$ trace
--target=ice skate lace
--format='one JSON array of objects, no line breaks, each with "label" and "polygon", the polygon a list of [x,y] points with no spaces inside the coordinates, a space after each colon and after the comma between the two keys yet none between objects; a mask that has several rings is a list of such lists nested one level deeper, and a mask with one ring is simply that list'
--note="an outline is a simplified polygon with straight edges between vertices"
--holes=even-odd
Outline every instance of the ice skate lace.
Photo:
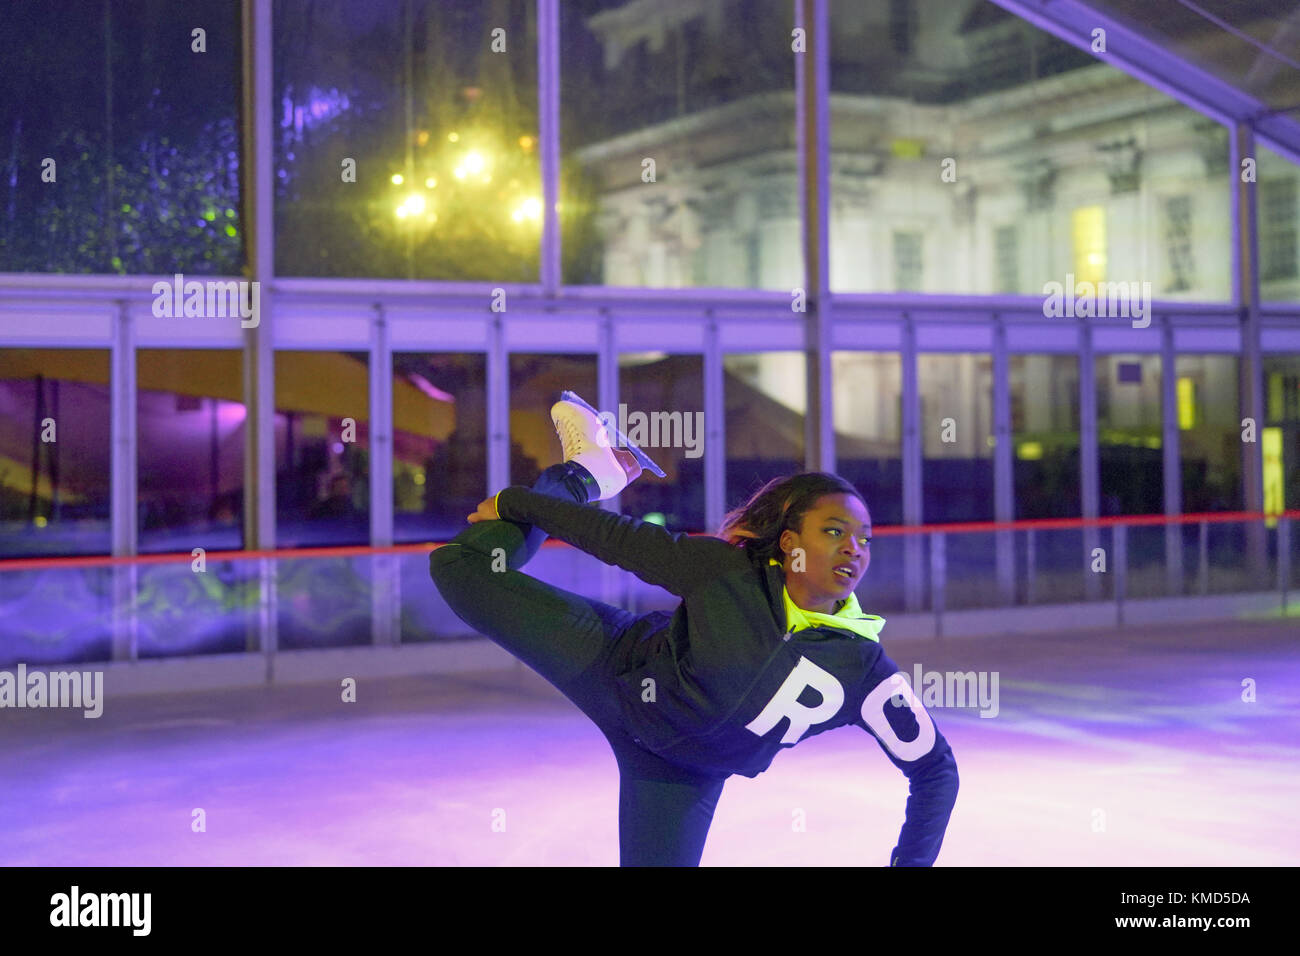
[{"label": "ice skate lace", "polygon": [[585,442],[577,427],[572,421],[562,419],[557,423],[559,428],[563,454],[566,460],[570,459],[583,449]]}]

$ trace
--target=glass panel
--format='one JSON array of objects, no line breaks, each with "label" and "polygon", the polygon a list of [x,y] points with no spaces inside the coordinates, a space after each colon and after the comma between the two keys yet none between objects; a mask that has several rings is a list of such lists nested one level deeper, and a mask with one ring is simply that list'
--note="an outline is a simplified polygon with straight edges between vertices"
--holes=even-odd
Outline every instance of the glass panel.
[{"label": "glass panel", "polygon": [[[620,395],[624,406],[609,412],[623,422],[619,427],[667,473],[666,479],[646,473],[620,495],[622,513],[659,523],[673,531],[705,531],[704,460],[709,452],[703,408],[703,358],[698,355],[672,355],[657,353],[624,353],[619,356]],[[644,429],[645,442],[638,441],[637,427]]]},{"label": "glass panel", "polygon": [[143,566],[139,569],[138,618],[138,655],[140,659],[243,652],[257,649],[257,631],[260,579],[258,562],[253,560],[209,561],[203,574],[196,574],[188,563]]},{"label": "glass panel", "polygon": [[280,351],[275,353],[277,542],[281,548],[321,545],[357,545],[369,542],[369,491],[368,352]]},{"label": "glass panel", "polygon": [[598,407],[596,361],[595,354],[538,354],[516,353],[509,356],[510,406],[510,484],[531,486],[546,468],[562,461],[562,448],[549,411],[564,390],[572,390],[594,407]]},{"label": "glass panel", "polygon": [[310,649],[371,644],[373,567],[376,557],[284,559],[277,561],[276,574],[279,613],[277,637],[280,650]]},{"label": "glass panel", "polygon": [[110,353],[106,350],[72,349],[0,349],[0,556],[106,554],[111,550],[110,521]]},{"label": "glass panel", "polygon": [[925,523],[985,521],[994,519],[992,407],[992,357],[979,353],[918,354],[923,460],[923,519]]},{"label": "glass panel", "polygon": [[806,404],[806,372],[803,352],[729,353],[723,356],[726,447],[726,510],[739,506],[771,479],[804,472],[805,458],[804,423]]},{"label": "glass panel", "polygon": [[989,1],[961,4],[831,0],[831,124],[830,280],[833,291],[1045,295],[1048,282],[1099,281],[1134,283],[1129,293],[1225,302],[1231,295],[1228,146],[1227,129],[1129,76],[1097,54],[1077,49]]},{"label": "glass panel", "polygon": [[1070,355],[1034,355],[1010,355],[1008,359],[1014,473],[1015,519],[1081,517],[1078,357]]},{"label": "glass panel", "polygon": [[[1019,600],[1025,604],[1053,604],[1084,601],[1086,597],[1086,576],[1092,574],[1090,558],[1085,553],[1083,531],[1063,529],[1026,529],[1015,534]],[[1111,576],[1099,575],[1104,587]],[[1109,529],[1102,528],[1102,534],[1108,536]]]},{"label": "glass panel", "polygon": [[540,255],[541,183],[538,151],[536,1],[451,3],[434,0],[404,0],[380,4],[276,2],[274,6],[277,134],[276,269],[281,275],[378,277],[538,282]]},{"label": "glass panel", "polygon": [[1100,496],[1100,514],[1104,516],[1163,513],[1163,481],[1161,360],[1160,355],[1116,354],[1095,357],[1097,405]]},{"label": "glass panel", "polygon": [[1194,3],[1183,0],[1091,0],[1089,6],[1117,18],[1167,50],[1170,54],[1206,70],[1284,113],[1300,100],[1300,85],[1294,69],[1286,69],[1286,62],[1270,50],[1295,55],[1287,43],[1283,15],[1293,9],[1267,0],[1236,0],[1230,3]]},{"label": "glass panel", "polygon": [[[1286,355],[1263,356],[1263,392],[1265,408],[1265,426],[1258,438],[1263,444],[1265,502],[1267,512],[1300,509],[1300,356]],[[1293,538],[1300,539],[1300,528],[1293,531]]]},{"label": "glass panel", "polygon": [[1184,513],[1245,510],[1241,475],[1243,445],[1238,384],[1239,358],[1234,355],[1178,355],[1176,361],[1176,395],[1182,469],[1182,509]]},{"label": "glass panel", "polygon": [[1295,165],[1261,145],[1257,145],[1257,193],[1258,252],[1260,261],[1260,294],[1263,301],[1300,301],[1300,178],[1300,174]]},{"label": "glass panel", "polygon": [[242,516],[243,512],[246,408],[242,400],[242,354],[236,350],[164,350],[142,349],[137,351],[138,479],[139,549],[142,553],[190,550],[196,546],[211,550],[233,550],[243,547]]},{"label": "glass panel", "polygon": [[393,355],[394,483],[395,542],[449,540],[466,527],[466,518],[487,495],[486,358],[483,354],[401,353]]},{"label": "glass panel", "polygon": [[115,2],[46,4],[6,3],[0,8],[0,36],[5,37],[5,96],[0,99],[0,129],[4,138],[0,240],[0,264],[9,272],[239,275],[244,267],[239,169],[240,4],[224,0],[193,0],[184,4]]},{"label": "glass panel", "polygon": [[795,152],[794,58],[791,53],[794,5],[786,0],[750,0],[682,5],[631,4],[601,0],[561,2],[561,144],[564,174],[561,196],[565,283],[648,287],[738,287],[788,290],[803,283],[797,158]]},{"label": "glass panel", "polygon": [[114,569],[103,567],[84,568],[43,568],[38,570],[0,572],[0,605],[5,610],[0,616],[0,668],[10,669],[19,661],[33,667],[53,664],[111,660],[115,624],[113,611]]},{"label": "glass panel", "polygon": [[[901,361],[898,353],[834,351],[831,355],[834,423],[836,442],[837,471],[864,494],[874,525],[902,524],[901,413]],[[886,539],[878,538],[873,543],[873,548]]]}]

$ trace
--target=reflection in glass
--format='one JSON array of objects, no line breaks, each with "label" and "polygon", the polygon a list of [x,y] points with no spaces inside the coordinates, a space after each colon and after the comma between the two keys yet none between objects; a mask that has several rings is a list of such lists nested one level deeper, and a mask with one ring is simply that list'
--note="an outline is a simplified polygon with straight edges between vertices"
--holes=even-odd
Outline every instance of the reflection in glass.
[{"label": "reflection in glass", "polygon": [[110,549],[110,356],[107,350],[73,349],[0,349],[0,556],[109,553]]},{"label": "reflection in glass", "polygon": [[804,422],[806,405],[806,372],[803,352],[783,351],[779,352],[727,354],[723,356],[726,448],[726,508],[736,507],[772,478],[803,472],[805,462]]},{"label": "reflection in glass", "polygon": [[1030,355],[1009,355],[1011,425],[1014,459],[1015,519],[1079,517],[1081,513],[1078,357],[1070,355]]},{"label": "reflection in glass", "polygon": [[[704,532],[704,456],[722,451],[708,448],[703,408],[703,361],[700,355],[672,355],[657,353],[624,353],[619,356],[620,401],[624,408],[608,410],[615,416],[633,425],[643,421],[648,441],[640,446],[667,473],[665,479],[646,473],[619,495],[623,513],[661,524],[673,531]],[[625,429],[634,440],[638,436]]]},{"label": "reflection in glass", "polygon": [[591,405],[598,407],[595,354],[546,354],[514,353],[509,356],[510,406],[510,484],[531,486],[545,468],[562,460],[562,448],[549,411],[564,390],[574,391]]},{"label": "reflection in glass", "polygon": [[465,518],[487,494],[485,356],[481,354],[421,353],[400,353],[393,356],[394,482],[395,541],[446,541],[465,527]]},{"label": "reflection in glass", "polygon": [[277,541],[281,547],[366,544],[369,540],[369,433],[368,352],[277,351],[275,357],[277,504]]},{"label": "reflection in glass", "polygon": [[1128,514],[1157,514],[1163,511],[1163,462],[1162,439],[1161,362],[1160,355],[1114,354],[1095,358],[1096,379],[1100,496],[1100,515],[1105,516]]},{"label": "reflection in glass", "polygon": [[799,284],[802,270],[797,159],[792,148],[795,127],[794,60],[790,50],[794,5],[778,0],[702,3],[683,6],[579,1],[561,3],[561,147],[566,175],[560,193],[565,283],[678,288],[721,287],[788,289]]},{"label": "reflection in glass", "polygon": [[832,351],[833,403],[837,472],[865,495],[873,524],[902,524],[901,419],[901,361],[897,353]]},{"label": "reflection in glass", "polygon": [[989,355],[976,353],[922,354],[918,358],[923,466],[923,520],[927,523],[993,520],[992,360]]},{"label": "reflection in glass", "polygon": [[187,551],[198,546],[212,551],[242,548],[246,408],[242,400],[242,356],[238,350],[165,350],[143,349],[137,350],[138,474],[139,544],[140,552]]}]

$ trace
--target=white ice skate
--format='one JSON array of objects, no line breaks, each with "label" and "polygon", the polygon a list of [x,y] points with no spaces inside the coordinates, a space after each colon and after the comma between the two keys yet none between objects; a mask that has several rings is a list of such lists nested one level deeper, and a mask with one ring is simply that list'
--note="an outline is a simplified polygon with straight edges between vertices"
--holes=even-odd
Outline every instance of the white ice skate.
[{"label": "white ice skate", "polygon": [[[647,455],[620,430],[610,421],[606,421],[607,433],[611,430],[617,441],[616,448],[628,450],[639,464],[645,469],[662,478],[666,477],[665,472]],[[570,402],[586,410],[599,419],[601,416],[597,409],[586,402],[573,391],[566,390],[561,393],[561,400]]]},{"label": "white ice skate", "polygon": [[551,409],[551,417],[561,441],[564,460],[576,462],[594,477],[599,487],[599,494],[591,500],[606,500],[615,496],[641,473],[642,468],[635,456],[628,451],[617,447],[606,426],[587,406],[566,399],[555,403]]}]

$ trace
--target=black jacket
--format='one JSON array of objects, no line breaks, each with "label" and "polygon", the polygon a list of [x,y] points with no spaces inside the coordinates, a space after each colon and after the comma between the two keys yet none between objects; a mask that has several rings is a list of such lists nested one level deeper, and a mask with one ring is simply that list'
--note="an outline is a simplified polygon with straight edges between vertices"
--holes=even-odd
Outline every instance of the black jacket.
[{"label": "black jacket", "polygon": [[[879,643],[844,629],[820,626],[787,633],[783,568],[715,537],[671,533],[658,525],[511,485],[496,497],[500,517],[536,527],[683,599],[674,613],[652,612],[662,623],[619,657],[616,677],[625,690],[619,702],[631,733],[646,748],[672,762],[709,773],[754,777],[766,770],[778,752],[814,735],[851,724],[871,734],[911,783],[905,821],[890,865],[930,866],[937,856],[958,789],[956,764],[951,749]],[[900,693],[912,706],[895,706],[890,699]]]}]

